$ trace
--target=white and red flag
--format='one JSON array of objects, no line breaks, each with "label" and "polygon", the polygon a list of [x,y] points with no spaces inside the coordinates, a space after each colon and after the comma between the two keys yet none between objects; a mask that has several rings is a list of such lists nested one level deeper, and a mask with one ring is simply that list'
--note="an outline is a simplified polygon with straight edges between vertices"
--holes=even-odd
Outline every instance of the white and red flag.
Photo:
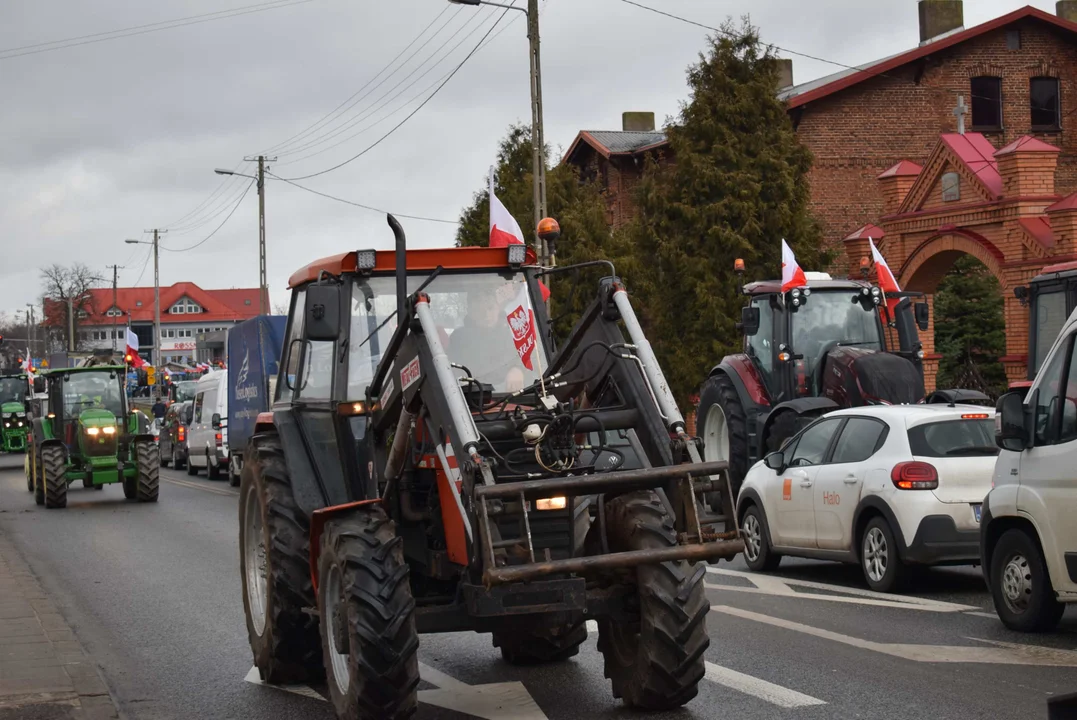
[{"label": "white and red flag", "polygon": [[[901,292],[900,288],[894,276],[885,259],[875,246],[873,239],[869,237],[869,243],[878,278],[879,285],[884,294],[890,296]],[[887,307],[892,317],[895,308],[900,299],[896,297],[887,297]]]},{"label": "white and red flag", "polygon": [[32,357],[28,346],[26,355],[21,367],[25,372],[29,373],[33,373]]},{"label": "white and red flag", "polygon": [[513,340],[518,354],[523,365],[530,370],[534,370],[533,361],[533,356],[537,343],[537,334],[534,313],[526,283],[520,283],[518,292],[504,307],[508,324],[512,332]]},{"label": "white and red flag", "polygon": [[132,359],[132,365],[137,368],[141,367],[145,364],[138,352],[139,348],[139,343],[137,335],[133,332],[129,325],[126,329],[126,354],[130,355]]},{"label": "white and red flag", "polygon": [[[494,169],[491,165],[489,175],[490,223],[489,247],[506,247],[511,244],[526,244],[525,237],[518,223],[496,195],[494,189]],[[549,299],[550,292],[544,283],[540,281],[539,285],[544,301]]]},{"label": "white and red flag", "polygon": [[785,292],[795,288],[804,287],[808,284],[805,274],[797,262],[793,252],[784,239],[782,239],[781,244],[782,255],[781,262],[782,277],[781,292]]}]

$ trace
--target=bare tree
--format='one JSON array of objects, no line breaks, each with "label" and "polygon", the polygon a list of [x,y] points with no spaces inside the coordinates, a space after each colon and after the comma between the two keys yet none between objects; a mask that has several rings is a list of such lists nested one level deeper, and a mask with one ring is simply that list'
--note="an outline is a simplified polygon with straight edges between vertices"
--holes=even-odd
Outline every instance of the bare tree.
[{"label": "bare tree", "polygon": [[289,313],[290,306],[286,303],[275,303],[272,307],[272,311],[273,315],[280,315],[287,316]]},{"label": "bare tree", "polygon": [[46,316],[44,320],[46,325],[58,330],[55,336],[61,340],[64,349],[72,348],[79,349],[78,330],[82,318],[97,311],[92,298],[88,291],[104,283],[104,278],[82,263],[74,263],[68,267],[55,263],[40,270],[40,276]]}]

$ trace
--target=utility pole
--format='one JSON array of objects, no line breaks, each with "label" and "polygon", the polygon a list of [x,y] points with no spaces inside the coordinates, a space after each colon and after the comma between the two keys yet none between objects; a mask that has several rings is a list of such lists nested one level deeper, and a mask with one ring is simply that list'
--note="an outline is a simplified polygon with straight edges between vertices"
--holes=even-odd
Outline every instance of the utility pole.
[{"label": "utility pole", "polygon": [[219,175],[238,176],[254,179],[257,183],[259,203],[259,304],[260,314],[264,315],[269,314],[268,288],[266,266],[265,202],[265,181],[266,163],[275,162],[277,158],[260,155],[256,157],[245,157],[244,162],[258,162],[258,171],[256,176],[252,176],[230,170],[216,168],[214,172]]},{"label": "utility pole", "polygon": [[[530,72],[532,115],[533,177],[533,202],[534,208],[532,228],[537,233],[538,224],[547,215],[546,190],[545,148],[544,137],[542,100],[538,0],[528,0],[527,15],[530,52]],[[536,253],[542,265],[548,264],[549,259],[545,243],[536,233],[535,238]]]},{"label": "utility pole", "polygon": [[117,349],[116,341],[117,337],[117,328],[116,315],[114,311],[118,306],[118,290],[117,286],[118,280],[118,269],[124,269],[124,267],[113,264],[105,267],[113,269],[113,301],[110,310],[113,319],[112,336],[112,349],[114,354]]},{"label": "utility pole", "polygon": [[144,232],[153,233],[154,283],[154,302],[155,308],[153,354],[153,367],[160,367],[161,353],[160,347],[161,343],[160,330],[159,253],[159,235],[167,233],[167,230],[152,229]]},{"label": "utility pole", "polygon": [[33,349],[33,343],[34,335],[33,331],[34,319],[33,313],[34,305],[28,302],[26,306],[30,309],[26,311],[27,333],[27,351],[31,356],[32,361]]}]

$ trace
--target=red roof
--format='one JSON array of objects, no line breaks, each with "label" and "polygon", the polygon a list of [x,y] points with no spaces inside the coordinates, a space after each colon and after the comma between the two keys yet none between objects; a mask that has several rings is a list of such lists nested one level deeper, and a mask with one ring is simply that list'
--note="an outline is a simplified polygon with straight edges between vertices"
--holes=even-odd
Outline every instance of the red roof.
[{"label": "red roof", "polygon": [[1003,187],[1002,179],[998,171],[997,164],[994,158],[995,150],[994,146],[981,133],[967,133],[963,135],[956,133],[946,133],[939,136],[940,140],[948,146],[965,166],[973,173],[976,178],[995,199],[1002,195]]},{"label": "red roof", "polygon": [[[218,290],[205,290],[193,283],[184,282],[160,288],[161,324],[239,321],[257,316],[260,311],[259,288]],[[115,305],[125,314],[116,318],[119,323],[134,322],[152,322],[154,318],[154,287],[142,287],[138,288],[117,288]],[[92,300],[81,308],[91,316],[82,320],[82,324],[87,326],[110,324],[114,319],[106,314],[113,306],[113,288],[96,288],[89,291]],[[184,298],[194,301],[203,310],[199,313],[172,314],[168,311],[175,303]],[[59,309],[59,303],[46,299],[46,324],[52,324],[54,317],[53,307]]]},{"label": "red roof", "polygon": [[1048,213],[1077,209],[1077,191],[1065,197],[1061,200],[1046,208],[1044,212]]},{"label": "red roof", "polygon": [[786,101],[789,110],[825,97],[930,55],[935,55],[941,51],[1026,18],[1033,18],[1067,31],[1077,33],[1077,24],[1030,6],[1026,6],[1012,12],[971,28],[951,34],[878,62],[863,69],[843,74],[832,81],[793,96]]},{"label": "red roof", "polygon": [[1028,217],[1019,219],[1019,223],[1029,236],[1033,238],[1045,248],[1050,249],[1054,247],[1056,242],[1048,219],[1041,217]]},{"label": "red roof", "polygon": [[902,160],[882,173],[877,176],[877,180],[891,177],[908,176],[918,176],[922,169],[922,166],[908,160]]},{"label": "red roof", "polygon": [[871,224],[867,224],[858,229],[843,239],[845,240],[880,239],[886,235],[884,231],[881,227]]},{"label": "red roof", "polygon": [[1060,153],[1060,148],[1056,147],[1029,135],[1025,135],[1012,142],[994,153],[995,157],[1007,155],[1019,152]]}]

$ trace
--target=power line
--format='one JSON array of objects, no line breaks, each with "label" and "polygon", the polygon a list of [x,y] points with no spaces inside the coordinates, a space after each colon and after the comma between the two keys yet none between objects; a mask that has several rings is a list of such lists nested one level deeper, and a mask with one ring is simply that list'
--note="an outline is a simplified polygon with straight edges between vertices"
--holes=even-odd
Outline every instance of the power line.
[{"label": "power line", "polygon": [[[358,90],[329,113],[304,130],[261,153],[267,155],[276,153],[280,154],[283,149],[297,140],[308,135],[347,106],[352,107],[355,103],[350,103],[383,73],[387,70],[425,34],[450,8],[447,4],[438,15],[402,50]],[[429,40],[437,36],[452,18],[440,27]],[[414,53],[400,65],[406,65],[416,53]],[[460,12],[461,8],[457,7],[456,14]]]},{"label": "power line", "polygon": [[509,11],[507,7],[475,46],[463,59],[446,78],[425,100],[385,134],[373,143],[352,157],[336,165],[321,171],[289,179],[293,181],[307,179],[323,175],[341,168],[366,154],[394,133],[407,122],[433,99],[478,50]]},{"label": "power line", "polygon": [[0,51],[0,61],[8,59],[96,43],[197,24],[313,2],[315,0],[276,0],[271,2],[219,11],[127,28],[12,48]]},{"label": "power line", "polygon": [[256,182],[252,179],[246,187],[242,195],[222,222],[207,236],[204,239],[193,245],[185,248],[175,249],[161,246],[161,249],[170,252],[184,252],[196,249],[213,237],[228,221],[241,204],[247,193]]},{"label": "power line", "polygon": [[220,196],[220,201],[202,217],[191,221],[178,227],[171,226],[167,229],[175,235],[184,235],[205,226],[226,212],[244,191],[244,187],[241,182]]},{"label": "power line", "polygon": [[[361,208],[385,214],[390,212],[376,207],[375,207],[341,198],[304,186],[292,181],[278,176],[267,171],[266,174],[276,179],[298,188],[325,198]],[[458,225],[460,221],[399,213],[390,213],[399,218],[403,218],[441,223]]]},{"label": "power line", "polygon": [[[164,226],[170,228],[178,226],[199,213],[213,200],[222,193],[223,189],[229,184],[235,181],[236,175],[230,175],[225,177],[213,192],[192,210],[174,221]],[[247,169],[245,166],[251,164],[241,160],[237,165],[232,168],[231,173],[243,172]]]}]

